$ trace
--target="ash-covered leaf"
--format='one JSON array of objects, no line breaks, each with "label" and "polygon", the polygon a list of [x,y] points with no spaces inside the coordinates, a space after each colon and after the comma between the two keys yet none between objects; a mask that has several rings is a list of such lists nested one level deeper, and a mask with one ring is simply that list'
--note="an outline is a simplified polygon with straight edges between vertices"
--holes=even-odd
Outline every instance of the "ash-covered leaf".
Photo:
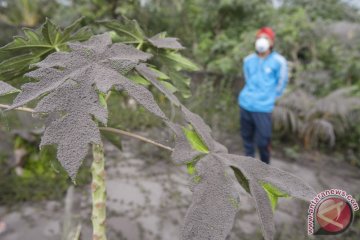
[{"label": "ash-covered leaf", "polygon": [[226,160],[227,165],[238,168],[245,176],[251,179],[255,179],[260,182],[269,183],[288,195],[307,201],[310,201],[317,193],[301,179],[294,175],[278,169],[253,158],[234,155],[232,154],[222,154],[221,157]]},{"label": "ash-covered leaf", "polygon": [[186,240],[216,240],[225,239],[232,228],[235,216],[238,210],[239,196],[231,178],[226,174],[224,164],[211,154],[209,154],[197,162],[196,167],[197,173],[201,179],[199,183],[194,186],[193,191],[193,199],[185,217],[185,223],[181,235],[182,233],[181,239]]},{"label": "ash-covered leaf", "polygon": [[265,240],[270,240],[274,239],[275,227],[271,205],[267,195],[261,184],[256,181],[252,179],[249,179],[249,183],[250,191],[253,197],[260,220],[261,224],[261,227],[264,237]]},{"label": "ash-covered leaf", "polygon": [[[228,183],[226,186],[220,179],[211,183],[213,188],[221,188],[231,194],[237,194],[239,177],[244,188],[251,193],[255,201],[265,239],[269,240],[273,239],[275,231],[271,202],[265,189],[262,184],[267,183],[292,196],[305,200],[310,200],[315,194],[312,188],[303,183],[302,180],[290,174],[251,158],[241,157],[236,155],[228,154],[226,147],[217,142],[212,138],[210,129],[200,117],[181,105],[180,108],[187,122],[191,124],[198,135],[204,143],[208,146],[209,154],[199,155],[195,164],[196,171],[200,181],[193,187],[194,193],[192,204],[185,221],[183,234],[189,239],[225,239],[230,232],[235,215],[237,211],[235,208],[227,221],[223,221],[223,225],[231,227],[221,229],[223,235],[219,235],[220,230],[209,224],[209,218],[216,215],[209,206],[215,206],[225,212],[228,206],[227,202],[223,201],[218,202],[210,196],[204,197],[197,191],[202,193],[206,191],[197,186],[203,186],[206,176],[199,173],[209,171],[213,171],[214,166],[202,165],[199,170],[199,164],[209,161],[209,155],[216,159],[219,163],[216,167],[216,171],[225,173],[234,168],[229,174],[234,178],[228,178]],[[181,156],[181,151],[189,151],[190,140],[187,147],[181,141],[175,142],[175,147],[174,152],[177,152],[176,157]],[[184,139],[183,132],[175,131],[177,138]],[[204,199],[209,199],[207,204],[208,210],[203,206]],[[189,159],[181,159],[184,162],[191,160]],[[192,209],[199,209],[203,210],[197,212]],[[197,156],[194,152],[192,156]],[[198,148],[198,153],[201,153]],[[176,161],[180,160],[173,158]],[[207,188],[211,189],[209,185]]]},{"label": "ash-covered leaf", "polygon": [[169,122],[168,121],[168,125],[176,135],[175,142],[175,147],[171,155],[173,160],[176,164],[183,164],[188,163],[192,161],[199,156],[203,155],[203,153],[195,150],[193,148],[190,144],[185,135],[181,126],[180,125]]},{"label": "ash-covered leaf", "polygon": [[160,33],[150,38],[148,38],[148,41],[154,46],[158,48],[171,49],[177,50],[184,49],[184,48],[180,43],[177,38],[170,37],[166,37],[162,36],[165,35],[162,33]]},{"label": "ash-covered leaf", "polygon": [[[38,82],[25,84],[22,88],[22,93],[18,95],[13,104],[13,107],[17,107],[37,98],[42,95],[47,93],[57,88],[67,80],[72,80],[78,82],[87,82],[91,84],[95,83],[98,89],[106,94],[114,85],[120,84],[118,78],[124,78],[122,75],[133,69],[140,60],[146,60],[152,56],[142,52],[130,46],[122,44],[117,44],[111,45],[111,40],[109,34],[101,34],[93,37],[89,40],[83,43],[71,43],[70,48],[74,50],[71,52],[57,52],[50,55],[42,61],[34,65],[40,68],[27,74],[26,76],[39,80]],[[102,43],[105,46],[97,46]]]},{"label": "ash-covered leaf", "polygon": [[[179,106],[182,113],[187,121],[191,124],[195,131],[199,135],[200,139],[199,140],[203,142],[201,145],[205,145],[201,148],[208,150],[212,150],[223,151],[227,152],[226,148],[220,144],[215,142],[211,135],[211,129],[204,121],[201,117],[187,109],[184,105],[182,105],[178,99],[170,90],[166,88],[157,80],[159,76],[158,74],[149,68],[144,64],[139,64],[136,68],[137,71],[148,80],[159,90],[176,106]],[[181,134],[177,134],[178,136]],[[217,147],[217,149],[214,148]]]},{"label": "ash-covered leaf", "polygon": [[286,198],[284,197],[289,197],[289,195],[285,193],[284,193],[274,186],[268,183],[263,183],[262,186],[266,192],[270,201],[273,212],[276,208],[278,203],[278,199],[281,197]]},{"label": "ash-covered leaf", "polygon": [[164,120],[167,120],[167,118],[156,102],[151,92],[143,86],[134,83],[130,80],[123,77],[124,78],[119,78],[119,86],[118,91],[119,90],[123,89],[140,104],[146,109],[152,113],[156,116],[159,117]]},{"label": "ash-covered leaf", "polygon": [[210,150],[214,150],[215,148],[214,147],[215,141],[212,137],[211,134],[211,130],[210,128],[199,115],[196,114],[187,109],[185,106],[181,106],[181,110],[185,118],[193,127],[195,131],[200,137],[203,142],[206,146],[206,148]]},{"label": "ash-covered leaf", "polygon": [[6,83],[2,81],[0,81],[0,96],[10,94],[16,92],[20,91],[19,90]]},{"label": "ash-covered leaf", "polygon": [[192,78],[186,77],[183,73],[179,73],[183,70],[190,71],[200,70],[198,69],[200,68],[189,59],[181,55],[178,51],[184,48],[179,42],[177,38],[167,37],[165,32],[159,33],[152,37],[147,37],[136,21],[131,21],[125,18],[119,20],[101,21],[98,22],[112,31],[113,40],[116,42],[120,42],[130,44],[134,44],[143,49],[154,54],[154,64],[171,78],[170,82],[161,82],[173,92],[178,92],[185,98],[191,96],[189,85]]},{"label": "ash-covered leaf", "polygon": [[245,183],[249,184],[250,192],[254,199],[259,217],[261,221],[262,228],[265,239],[269,240],[273,239],[275,230],[271,202],[267,193],[263,186],[263,185],[268,183],[290,196],[292,196],[309,202],[316,194],[316,192],[299,178],[291,174],[266,164],[256,159],[229,154],[218,154],[219,158],[223,160],[225,164],[240,171],[246,179]]},{"label": "ash-covered leaf", "polygon": [[40,101],[35,109],[36,114],[45,113],[51,117],[55,113],[59,113],[60,117],[56,119],[51,119],[49,124],[45,129],[40,146],[49,145],[57,145],[57,157],[60,162],[71,178],[74,179],[79,168],[89,149],[89,143],[101,144],[100,133],[96,123],[93,121],[92,116],[106,125],[107,119],[107,110],[101,106],[98,100],[98,96],[91,86],[83,85],[76,85],[68,84],[51,93]]},{"label": "ash-covered leaf", "polygon": [[205,153],[209,153],[209,151],[207,147],[203,142],[202,140],[196,132],[192,129],[191,129],[184,127],[183,130],[186,137],[188,141],[194,150]]},{"label": "ash-covered leaf", "polygon": [[59,114],[65,115],[74,113],[78,113],[78,115],[91,115],[101,122],[106,125],[107,119],[108,114],[106,109],[100,104],[98,95],[92,86],[84,83],[79,84],[72,82],[68,82],[48,95],[41,99],[34,110],[35,110],[35,115],[42,114],[61,113]]},{"label": "ash-covered leaf", "polygon": [[110,35],[106,33],[94,36],[84,43],[74,43],[68,44],[72,52],[57,52],[50,55],[42,61],[33,65],[39,68],[27,74],[28,77],[34,78],[39,81],[23,85],[22,91],[13,102],[12,108],[18,107],[38,98],[43,97],[35,109],[35,115],[47,117],[45,132],[40,146],[54,144],[58,147],[57,157],[71,177],[75,178],[78,169],[88,150],[90,143],[100,144],[101,140],[98,127],[93,118],[106,125],[108,114],[105,106],[99,103],[99,95],[107,93],[110,89],[124,90],[153,114],[164,120],[168,120],[157,104],[149,90],[142,86],[135,83],[124,76],[135,68],[140,62],[148,60],[151,55],[124,44],[112,44]]},{"label": "ash-covered leaf", "polygon": [[136,68],[136,69],[139,73],[140,74],[153,84],[156,88],[162,92],[174,105],[179,106],[180,106],[180,103],[177,97],[169,90],[161,84],[157,78],[158,78],[158,75],[144,64],[139,64]]},{"label": "ash-covered leaf", "polygon": [[68,79],[64,76],[64,72],[51,68],[41,68],[26,74],[25,76],[39,80],[41,80],[37,82],[27,83],[21,86],[22,91],[15,99],[12,105],[12,108],[15,108],[25,104],[41,96],[42,95],[52,91],[57,88]]}]

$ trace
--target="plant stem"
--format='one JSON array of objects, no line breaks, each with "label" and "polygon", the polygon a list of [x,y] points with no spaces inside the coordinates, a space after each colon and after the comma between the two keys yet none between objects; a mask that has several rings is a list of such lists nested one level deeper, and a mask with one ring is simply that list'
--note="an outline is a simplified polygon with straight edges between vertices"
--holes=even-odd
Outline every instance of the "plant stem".
[{"label": "plant stem", "polygon": [[139,50],[141,50],[141,49],[143,45],[143,41],[141,41],[137,46],[136,48]]},{"label": "plant stem", "polygon": [[173,151],[173,148],[170,147],[162,144],[150,139],[144,137],[133,133],[128,132],[118,129],[107,127],[100,127],[98,128],[102,131],[105,131],[119,134],[131,137],[154,145],[160,147],[169,151]]},{"label": "plant stem", "polygon": [[[13,109],[15,110],[29,112],[34,112],[34,110],[30,108],[22,107],[17,108]],[[9,105],[1,104],[0,103],[0,108],[9,109],[10,107]]]},{"label": "plant stem", "polygon": [[92,196],[92,214],[93,236],[93,240],[106,240],[106,227],[105,223],[106,219],[106,195],[105,172],[105,165],[104,150],[102,145],[93,144],[92,149],[93,156],[93,160],[91,168],[92,178],[91,190]]}]

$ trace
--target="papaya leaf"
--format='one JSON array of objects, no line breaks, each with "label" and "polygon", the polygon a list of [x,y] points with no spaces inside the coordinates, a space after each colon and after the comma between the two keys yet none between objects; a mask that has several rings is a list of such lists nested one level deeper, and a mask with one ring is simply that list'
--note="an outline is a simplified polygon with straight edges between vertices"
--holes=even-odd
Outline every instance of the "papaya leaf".
[{"label": "papaya leaf", "polygon": [[169,51],[163,52],[165,53],[159,54],[166,60],[164,61],[169,61],[179,68],[185,70],[194,71],[198,71],[199,69],[199,67],[190,60],[187,58],[176,52]]},{"label": "papaya leaf", "polygon": [[[272,210],[275,211],[278,202],[278,198],[283,197],[289,197],[289,195],[283,192],[274,186],[268,183],[262,183],[262,186],[266,192],[268,196],[269,200],[271,204]],[[249,181],[239,169],[232,167],[231,167],[234,172],[235,175],[237,180],[240,184],[246,191],[246,192],[250,193],[250,190]]]},{"label": "papaya leaf", "polygon": [[133,73],[129,75],[128,74],[128,78],[136,83],[141,85],[148,86],[150,85],[150,83],[136,72]]},{"label": "papaya leaf", "polygon": [[263,183],[262,186],[265,190],[267,194],[271,204],[272,209],[274,212],[276,208],[278,203],[278,199],[281,197],[286,198],[284,197],[289,197],[289,195],[285,193],[284,193],[280,190],[274,186],[268,183]]},{"label": "papaya leaf", "polygon": [[225,169],[223,163],[217,159],[212,154],[208,154],[199,160],[196,166],[196,171],[201,180],[193,187],[193,200],[186,214],[183,228],[181,234],[181,240],[191,240],[226,239],[227,235],[232,229],[239,202],[239,195],[236,190],[232,180],[225,173]]},{"label": "papaya leaf", "polygon": [[143,44],[144,42],[148,42],[152,45],[157,48],[171,49],[176,50],[185,49],[179,42],[177,38],[165,37],[166,33],[160,33],[150,38],[146,37],[146,35],[139,25],[136,20],[130,20],[124,17],[120,20],[112,20],[98,21],[98,23],[113,31],[119,35],[115,39],[118,41],[125,43],[130,43]]},{"label": "papaya leaf", "polygon": [[141,60],[145,61],[152,56],[141,52],[130,46],[122,44],[117,44],[111,45],[111,40],[107,34],[103,34],[92,38],[84,43],[69,43],[69,47],[74,51],[70,52],[55,52],[42,61],[34,64],[38,69],[27,74],[26,76],[40,80],[37,82],[24,84],[22,88],[23,92],[14,100],[13,106],[14,108],[24,104],[61,86],[65,81],[70,80],[86,79],[91,84],[95,84],[100,91],[106,93],[115,85],[128,81],[122,74],[128,73]]},{"label": "papaya leaf", "polygon": [[158,70],[154,67],[149,67],[150,69],[156,73],[158,79],[163,80],[169,80],[170,78],[169,76],[159,70]]},{"label": "papaya leaf", "polygon": [[267,194],[262,186],[256,181],[252,179],[251,178],[249,182],[250,190],[251,194],[255,203],[257,212],[261,223],[261,227],[264,237],[265,240],[270,240],[274,239],[275,229],[274,218],[271,206]]},{"label": "papaya leaf", "polygon": [[[167,37],[165,32],[160,33],[150,38],[148,38],[135,20],[131,21],[125,18],[121,20],[103,21],[98,22],[117,34],[112,36],[114,40],[118,42],[135,44],[139,47],[145,46],[146,50],[154,53],[154,61],[156,64],[160,64],[161,69],[167,72],[160,72],[155,69],[151,69],[157,72],[158,79],[170,79],[171,85],[164,83],[172,92],[179,91],[185,99],[191,95],[189,87],[190,82],[190,78],[182,76],[178,71],[184,70],[191,71],[195,71],[200,68],[190,60],[176,51],[184,48],[179,42],[177,38]],[[171,73],[174,76],[170,76]]]},{"label": "papaya leaf", "polygon": [[[161,67],[162,73],[165,73],[169,78],[171,83],[177,88],[179,93],[181,94],[183,98],[189,98],[191,95],[190,86],[191,78],[187,76],[186,75],[188,71],[196,71],[200,69],[192,62],[188,59],[184,57],[179,53],[178,52],[174,52],[176,55],[188,60],[187,65],[183,65],[178,63],[179,62],[172,60],[167,59],[169,58],[164,57],[164,54],[168,54],[169,51],[162,51],[158,54],[156,54],[156,56],[154,60],[159,63],[160,63]],[[192,64],[193,68],[189,67],[189,65],[191,66]]]},{"label": "papaya leaf", "polygon": [[180,102],[177,97],[162,84],[160,82],[158,79],[158,77],[159,77],[157,73],[153,71],[144,64],[139,64],[136,68],[137,72],[144,77],[167,97],[175,106],[179,106],[180,104]]},{"label": "papaya leaf", "polygon": [[179,91],[181,94],[183,98],[187,98],[191,97],[190,84],[191,81],[190,78],[186,77],[182,74],[178,72],[174,71],[171,71],[169,74],[171,81],[176,88],[180,90]]},{"label": "papaya leaf", "polygon": [[92,34],[89,28],[86,27],[79,29],[80,25],[81,19],[77,20],[70,26],[62,30],[48,19],[46,19],[45,23],[39,28],[35,30],[27,28],[23,28],[24,36],[15,36],[13,41],[6,45],[0,48],[0,80],[6,81],[10,81],[21,76],[34,69],[31,65],[43,59],[48,55],[56,51],[64,51],[68,49],[66,44],[70,41],[83,41],[88,39]]},{"label": "papaya leaf", "polygon": [[275,229],[272,212],[272,208],[274,208],[278,197],[287,196],[292,196],[309,202],[316,194],[314,190],[303,182],[300,178],[264,163],[259,160],[247,157],[243,157],[231,154],[218,154],[221,159],[229,166],[232,168],[237,168],[245,177],[248,180],[250,188],[250,192],[254,199],[259,217],[261,221],[262,225],[263,234],[266,240],[273,239]]},{"label": "papaya leaf", "polygon": [[169,82],[165,81],[160,81],[161,84],[171,92],[174,93],[178,91],[178,89],[173,85]]},{"label": "papaya leaf", "polygon": [[187,128],[184,127],[183,130],[188,141],[194,150],[205,153],[209,153],[209,151],[207,147],[203,142],[196,132],[194,130]]},{"label": "papaya leaf", "polygon": [[118,35],[118,40],[124,43],[136,43],[138,44],[144,42],[146,38],[144,31],[141,28],[136,20],[130,20],[124,17],[119,21],[120,20],[112,20],[98,21],[96,22],[100,24],[111,30],[115,31]]},{"label": "papaya leaf", "polygon": [[184,49],[184,48],[179,42],[177,38],[169,37],[164,37],[165,34],[164,33],[160,33],[150,38],[148,38],[148,41],[154,46],[158,48],[173,49],[175,50]]},{"label": "papaya leaf", "polygon": [[197,134],[208,151],[216,150],[215,149],[215,142],[211,135],[211,130],[210,128],[198,114],[193,113],[184,106],[181,106],[181,110],[187,122],[191,124],[194,130]]},{"label": "papaya leaf", "polygon": [[246,192],[250,194],[250,190],[249,181],[243,174],[239,169],[232,167],[231,167],[234,172],[235,176],[237,180],[243,188],[244,190],[245,188]]},{"label": "papaya leaf", "polygon": [[37,105],[35,109],[35,113],[44,113],[49,114],[59,112],[63,112],[67,114],[53,121],[46,128],[41,140],[40,146],[53,145],[57,145],[57,157],[68,174],[74,180],[77,172],[88,151],[88,146],[90,143],[97,144],[101,144],[100,133],[96,123],[92,119],[91,114],[97,119],[105,124],[107,120],[107,113],[106,109],[102,107],[98,101],[98,96],[91,86],[83,84],[74,85],[70,83],[57,89],[53,92],[43,98]]},{"label": "papaya leaf", "polygon": [[195,165],[192,161],[191,163],[188,163],[187,166],[187,171],[189,175],[195,175],[196,173]]},{"label": "papaya leaf", "polygon": [[0,96],[10,94],[15,92],[19,92],[19,90],[4,82],[0,81]]},{"label": "papaya leaf", "polygon": [[165,120],[167,118],[155,101],[150,91],[144,87],[123,76],[131,71],[141,62],[149,59],[151,55],[140,51],[131,46],[119,43],[112,44],[110,34],[95,35],[85,42],[69,43],[70,52],[56,52],[49,55],[42,61],[33,65],[39,68],[28,73],[28,77],[34,78],[38,81],[22,85],[22,91],[15,99],[11,108],[16,108],[36,99],[41,98],[35,109],[35,116],[45,116],[46,120],[45,131],[41,141],[41,146],[52,145],[57,145],[57,158],[73,180],[82,162],[88,151],[89,144],[101,144],[100,134],[97,123],[94,118],[106,126],[108,115],[107,108],[99,100],[99,95],[105,94],[111,90],[124,90],[153,114]]},{"label": "papaya leaf", "polygon": [[203,153],[195,150],[193,148],[190,144],[185,135],[183,129],[183,127],[178,124],[177,124],[169,122],[167,124],[172,130],[175,134],[176,135],[175,142],[175,147],[173,151],[171,156],[173,160],[176,164],[184,164],[189,163],[191,162],[198,157],[203,155]]},{"label": "papaya leaf", "polygon": [[[149,76],[147,76],[152,78],[153,79],[157,78],[155,79],[159,80],[159,83],[165,87],[168,90],[172,93],[174,93],[178,91],[178,89],[171,83],[164,80],[169,80],[170,78],[169,76],[153,67],[148,66],[148,69],[152,71],[154,73],[150,73],[149,71]],[[146,80],[147,85],[149,84]]]},{"label": "papaya leaf", "polygon": [[[306,184],[298,177],[294,175],[281,170],[272,166],[266,164],[260,161],[253,158],[247,157],[243,157],[231,154],[222,154],[222,157],[226,158],[227,165],[237,168],[249,179],[255,179],[261,183],[268,183],[283,193],[293,197],[301,199],[305,201],[310,201],[316,193],[311,187]],[[280,194],[280,192],[275,192],[273,193]],[[275,189],[271,190],[274,191]]]}]

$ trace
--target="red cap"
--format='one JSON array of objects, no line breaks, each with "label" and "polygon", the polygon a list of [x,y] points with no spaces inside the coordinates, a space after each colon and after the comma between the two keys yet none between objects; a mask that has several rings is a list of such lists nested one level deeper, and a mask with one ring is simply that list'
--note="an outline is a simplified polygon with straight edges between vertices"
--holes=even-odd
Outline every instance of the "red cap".
[{"label": "red cap", "polygon": [[274,42],[275,38],[275,32],[271,29],[273,28],[268,27],[264,27],[260,29],[259,29],[256,35],[257,38],[260,35],[265,35]]}]

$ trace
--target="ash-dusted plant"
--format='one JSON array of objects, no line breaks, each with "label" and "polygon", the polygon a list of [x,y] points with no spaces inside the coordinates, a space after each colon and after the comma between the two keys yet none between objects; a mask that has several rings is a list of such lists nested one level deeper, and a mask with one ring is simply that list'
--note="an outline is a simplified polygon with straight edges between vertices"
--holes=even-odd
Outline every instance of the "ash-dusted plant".
[{"label": "ash-dusted plant", "polygon": [[303,141],[305,147],[309,148],[313,146],[319,146],[320,143],[325,143],[332,147],[335,145],[337,138],[344,136],[351,126],[356,125],[360,119],[355,114],[360,108],[360,98],[354,94],[360,90],[356,87],[345,87],[334,91],[327,95],[321,98],[317,98],[306,92],[300,89],[296,89],[286,94],[278,103],[273,112],[274,126],[276,130],[280,131],[284,134],[298,134],[299,138]]},{"label": "ash-dusted plant", "polygon": [[0,81],[0,96],[13,93],[15,92],[19,92],[17,91],[19,90],[6,83],[2,81]]},{"label": "ash-dusted plant", "polygon": [[[20,92],[9,109],[17,109],[37,99],[37,104],[33,112],[33,117],[45,119],[45,128],[41,141],[40,147],[47,145],[56,145],[58,159],[71,178],[75,180],[77,172],[91,145],[92,145],[93,161],[91,168],[93,181],[91,185],[93,208],[92,212],[93,230],[93,239],[106,240],[106,201],[104,153],[99,127],[107,124],[108,113],[106,100],[111,91],[125,91],[141,105],[163,121],[175,134],[175,149],[167,148],[172,151],[172,157],[175,163],[186,165],[191,178],[190,185],[193,195],[192,203],[187,212],[180,236],[181,240],[216,240],[225,239],[231,230],[240,202],[239,195],[241,186],[254,198],[265,239],[273,239],[274,231],[273,213],[278,197],[292,196],[308,201],[316,193],[299,178],[263,163],[255,159],[229,154],[226,148],[211,137],[211,130],[199,116],[186,108],[176,96],[168,85],[159,80],[164,74],[148,64],[153,55],[140,50],[142,45],[137,44],[138,49],[130,44],[113,43],[110,33],[104,33],[99,35],[95,35],[85,42],[72,42],[67,44],[71,52],[55,52],[31,66],[34,70],[25,74],[36,82],[22,84]],[[151,92],[144,86],[128,77],[138,75],[161,92],[179,112],[184,120],[176,122],[169,119],[156,102]],[[153,46],[169,51],[183,48],[177,40],[159,35],[148,40]],[[9,93],[17,90],[2,82],[2,93]]]}]

